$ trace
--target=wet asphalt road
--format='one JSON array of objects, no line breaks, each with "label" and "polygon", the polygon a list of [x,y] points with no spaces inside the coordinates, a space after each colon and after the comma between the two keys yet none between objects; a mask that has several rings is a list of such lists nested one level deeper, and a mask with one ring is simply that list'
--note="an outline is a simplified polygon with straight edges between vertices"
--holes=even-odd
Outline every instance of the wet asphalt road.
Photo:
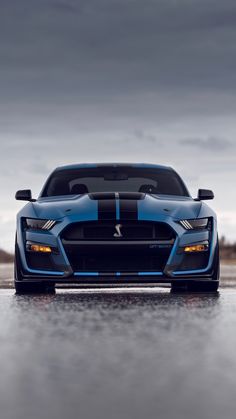
[{"label": "wet asphalt road", "polygon": [[13,290],[0,290],[0,412],[3,419],[75,418],[118,419],[128,418],[205,419],[230,419],[236,416],[236,290],[227,288],[214,295],[194,294],[171,294],[168,289],[87,291],[61,290],[50,296],[15,296]]}]

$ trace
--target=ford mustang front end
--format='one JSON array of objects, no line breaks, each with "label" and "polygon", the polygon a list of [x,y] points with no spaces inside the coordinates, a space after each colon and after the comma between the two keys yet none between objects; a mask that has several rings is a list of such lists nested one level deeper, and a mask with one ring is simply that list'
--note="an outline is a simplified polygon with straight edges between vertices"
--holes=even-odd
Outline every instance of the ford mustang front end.
[{"label": "ford mustang front end", "polygon": [[117,285],[126,285],[135,284],[139,286],[169,282],[174,290],[184,286],[190,289],[213,291],[217,290],[219,282],[219,256],[216,215],[202,200],[213,198],[213,192],[200,189],[197,200],[191,197],[184,183],[174,170],[164,166],[129,164],[95,164],[66,166],[55,170],[47,181],[38,199],[34,201],[29,190],[17,191],[16,199],[30,201],[18,214],[17,221],[15,270],[15,284],[17,292],[43,292],[54,289],[55,284],[59,283],[103,286],[108,284]]}]

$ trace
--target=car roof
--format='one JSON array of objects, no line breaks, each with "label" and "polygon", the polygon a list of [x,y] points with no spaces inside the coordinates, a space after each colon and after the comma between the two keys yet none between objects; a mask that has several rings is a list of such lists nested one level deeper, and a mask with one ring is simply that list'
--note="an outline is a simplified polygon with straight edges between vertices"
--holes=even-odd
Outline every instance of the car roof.
[{"label": "car roof", "polygon": [[154,164],[144,163],[81,163],[79,164],[72,164],[68,165],[60,166],[55,169],[55,171],[67,170],[92,168],[107,167],[125,167],[129,168],[133,167],[138,168],[149,168],[158,169],[169,170],[173,170],[171,167],[167,166]]}]

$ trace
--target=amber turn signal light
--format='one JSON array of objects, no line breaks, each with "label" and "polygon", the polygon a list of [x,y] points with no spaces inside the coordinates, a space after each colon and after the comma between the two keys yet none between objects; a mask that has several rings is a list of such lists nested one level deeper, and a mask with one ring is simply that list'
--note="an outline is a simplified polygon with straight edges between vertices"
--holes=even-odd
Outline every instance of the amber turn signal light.
[{"label": "amber turn signal light", "polygon": [[48,253],[52,253],[52,248],[49,246],[34,244],[30,244],[29,246],[29,250],[33,252]]},{"label": "amber turn signal light", "polygon": [[197,245],[189,246],[184,247],[184,252],[189,253],[203,252],[208,250],[208,248],[209,248],[207,244],[201,244]]}]

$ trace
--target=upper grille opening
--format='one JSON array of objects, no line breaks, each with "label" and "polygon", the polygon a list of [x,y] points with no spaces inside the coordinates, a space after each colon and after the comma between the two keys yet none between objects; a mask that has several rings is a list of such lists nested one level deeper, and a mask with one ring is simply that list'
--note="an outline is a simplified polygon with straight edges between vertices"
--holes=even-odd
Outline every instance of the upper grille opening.
[{"label": "upper grille opening", "polygon": [[[62,233],[62,238],[65,240],[126,240],[171,240],[175,238],[175,233],[167,224],[159,222],[136,222],[129,221],[124,222],[112,221],[97,221],[93,222],[74,223],[67,227]],[[117,238],[115,234],[117,224],[120,224],[121,237]]]}]

